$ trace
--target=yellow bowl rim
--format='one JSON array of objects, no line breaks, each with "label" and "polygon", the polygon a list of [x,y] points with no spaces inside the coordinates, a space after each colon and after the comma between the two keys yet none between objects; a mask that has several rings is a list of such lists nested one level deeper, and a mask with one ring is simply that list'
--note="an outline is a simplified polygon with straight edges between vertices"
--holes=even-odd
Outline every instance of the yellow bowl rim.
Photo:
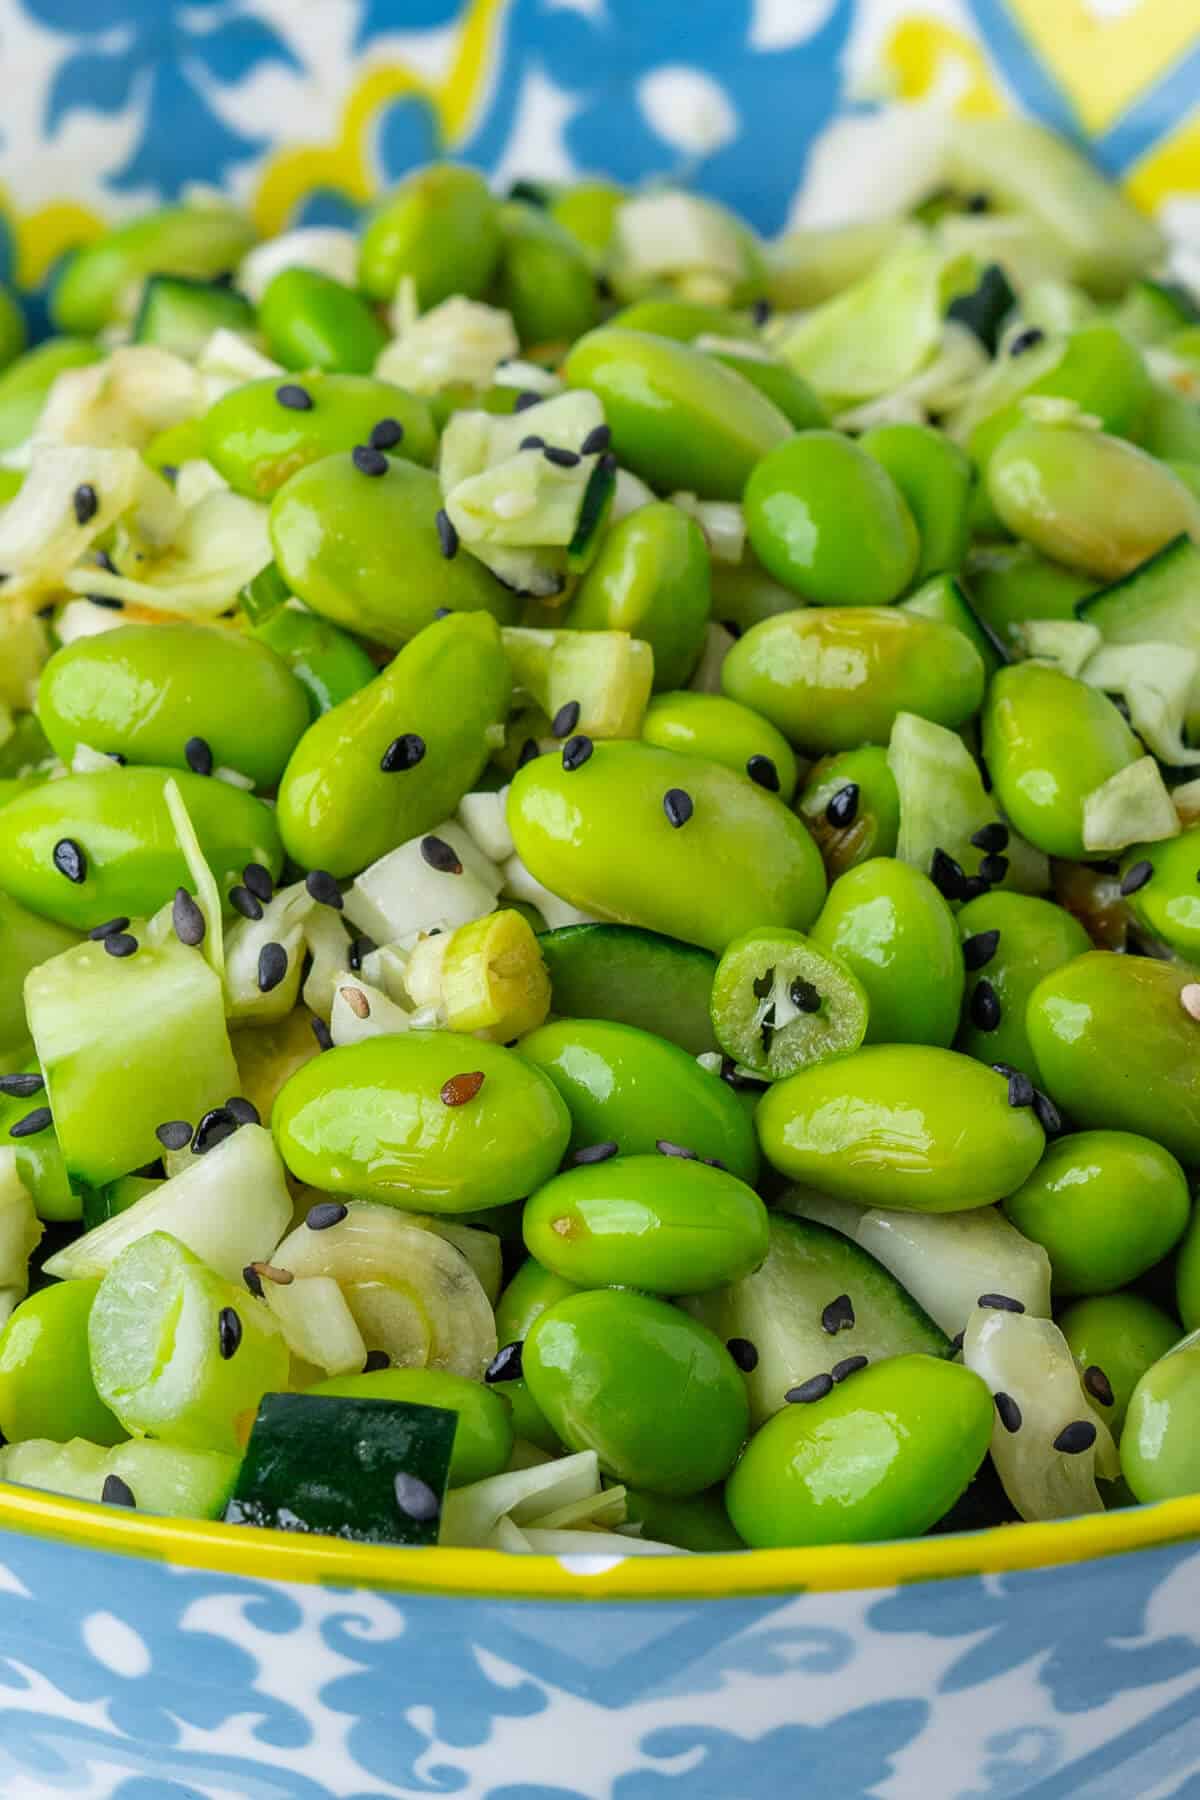
[{"label": "yellow bowl rim", "polygon": [[1200,1496],[1051,1523],[1013,1525],[897,1542],[670,1557],[635,1555],[588,1574],[551,1556],[446,1548],[417,1549],[358,1543],[216,1522],[160,1518],[0,1482],[0,1530],[239,1577],[502,1600],[579,1601],[697,1600],[890,1587],[908,1582],[1011,1572],[1078,1562],[1159,1547],[1200,1537]]}]

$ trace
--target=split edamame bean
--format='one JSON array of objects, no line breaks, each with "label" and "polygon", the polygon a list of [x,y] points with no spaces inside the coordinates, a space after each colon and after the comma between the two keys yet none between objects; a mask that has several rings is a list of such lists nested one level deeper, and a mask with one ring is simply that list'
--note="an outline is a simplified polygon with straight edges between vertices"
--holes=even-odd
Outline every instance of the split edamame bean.
[{"label": "split edamame bean", "polygon": [[900,817],[899,795],[885,747],[869,745],[824,756],[811,767],[795,808],[807,824],[821,852],[831,880],[874,857],[893,857],[897,847]]},{"label": "split edamame bean", "polygon": [[0,1336],[0,1430],[8,1442],[42,1438],[64,1443],[76,1438],[111,1447],[128,1435],[97,1393],[88,1359],[88,1320],[100,1284],[98,1280],[74,1280],[54,1283],[29,1296],[12,1312]]}]

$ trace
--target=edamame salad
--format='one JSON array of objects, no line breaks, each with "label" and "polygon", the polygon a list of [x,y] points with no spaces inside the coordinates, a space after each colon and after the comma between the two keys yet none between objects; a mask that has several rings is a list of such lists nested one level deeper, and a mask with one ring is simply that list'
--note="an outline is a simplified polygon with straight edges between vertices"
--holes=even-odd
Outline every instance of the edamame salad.
[{"label": "edamame salad", "polygon": [[31,348],[7,295],[0,314],[0,1479],[115,1507],[389,1543],[564,1553],[689,1553],[868,1541],[1101,1511],[1200,1491],[1200,893],[1200,306],[1167,272],[1161,235],[1070,148],[1030,121],[980,118],[951,127],[941,185],[906,217],[761,241],[722,205],[684,189],[521,183],[506,197],[463,166],[417,169],[353,231],[300,228],[263,243],[233,206],[198,200],[143,217],[72,254],[52,295],[53,336]]}]

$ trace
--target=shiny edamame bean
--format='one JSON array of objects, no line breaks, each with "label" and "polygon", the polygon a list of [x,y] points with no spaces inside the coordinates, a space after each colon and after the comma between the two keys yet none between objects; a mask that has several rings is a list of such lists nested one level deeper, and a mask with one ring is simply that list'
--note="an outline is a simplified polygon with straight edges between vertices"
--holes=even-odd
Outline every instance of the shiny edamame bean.
[{"label": "shiny edamame bean", "polygon": [[258,321],[271,355],[287,369],[318,369],[368,375],[389,338],[368,302],[354,290],[320,271],[301,267],[281,269],[268,284],[258,307]]},{"label": "shiny edamame bean", "polygon": [[958,1023],[964,976],[958,929],[949,905],[927,875],[905,863],[878,856],[846,872],[835,881],[810,932],[814,941],[840,958],[861,982],[869,1002],[866,1043],[921,1043],[946,1047],[952,1042]]},{"label": "shiny edamame bean", "polygon": [[[495,1309],[497,1336],[502,1353],[510,1346],[521,1346],[534,1320],[556,1302],[580,1291],[575,1285],[546,1269],[531,1256],[524,1260],[502,1293]],[[520,1367],[519,1353],[514,1365],[511,1351],[500,1371],[506,1378],[497,1381],[493,1373],[491,1381],[511,1405],[515,1436],[554,1455],[563,1454],[562,1441],[535,1401],[523,1376],[507,1377],[507,1367]]]},{"label": "shiny edamame bean", "polygon": [[731,344],[721,349],[707,347],[707,353],[752,385],[782,413],[797,432],[826,427],[829,419],[814,389],[800,374],[781,361],[741,352]]},{"label": "shiny edamame bean", "polygon": [[0,1058],[6,1068],[12,1069],[24,1061],[31,1049],[23,998],[24,981],[30,970],[78,942],[77,934],[29,910],[8,894],[0,891]]},{"label": "shiny edamame bean", "polygon": [[994,1417],[991,1395],[980,1377],[962,1366],[918,1353],[885,1359],[847,1378],[814,1402],[787,1405],[756,1431],[726,1485],[726,1503],[736,1531],[755,1549],[914,1537],[936,1523],[960,1496],[986,1456]]},{"label": "shiny edamame bean", "polygon": [[776,797],[721,766],[638,742],[614,741],[593,746],[588,739],[569,740],[561,757],[537,757],[515,775],[508,798],[508,822],[520,857],[538,880],[575,906],[621,923],[636,924],[719,952],[734,937],[756,925],[778,924],[803,929],[815,917],[825,890],[820,856],[804,826]]},{"label": "shiny edamame bean", "polygon": [[352,636],[309,610],[283,605],[251,629],[253,637],[273,650],[288,666],[306,694],[311,719],[315,719],[356,694],[377,676],[377,667],[364,647]]},{"label": "shiny edamame bean", "polygon": [[457,1421],[448,1477],[450,1486],[461,1486],[501,1473],[508,1465],[514,1442],[512,1410],[501,1390],[438,1368],[417,1367],[386,1369],[328,1379],[307,1390],[313,1394],[439,1408],[456,1413]]},{"label": "shiny edamame bean", "polygon": [[1178,1323],[1151,1301],[1131,1291],[1091,1297],[1075,1301],[1059,1315],[1058,1322],[1082,1374],[1086,1390],[1116,1439],[1123,1429],[1130,1398],[1143,1373],[1175,1344],[1181,1335]]},{"label": "shiny edamame bean", "polygon": [[416,1031],[376,1037],[331,1051],[300,1068],[280,1091],[271,1120],[282,1157],[293,1175],[317,1189],[378,1200],[408,1210],[455,1213],[505,1204],[534,1190],[556,1171],[570,1136],[570,1117],[552,1082],[538,1068],[507,1050],[458,1033]]},{"label": "shiny edamame bean", "polygon": [[713,1333],[667,1302],[634,1292],[604,1289],[582,1292],[560,1301],[535,1320],[525,1340],[522,1365],[533,1397],[569,1449],[595,1449],[605,1474],[670,1497],[704,1492],[727,1474],[747,1434],[749,1415],[743,1380],[730,1354]]},{"label": "shiny edamame bean", "polygon": [[1009,1105],[1007,1079],[970,1058],[945,1049],[923,1045],[875,1045],[801,1071],[769,1089],[758,1105],[756,1123],[764,1155],[782,1174],[821,1192],[867,1205],[925,1212],[953,1212],[990,1204],[1015,1191],[1028,1178],[1043,1152],[1044,1135],[1031,1107]]},{"label": "shiny edamame bean", "polygon": [[1130,1399],[1120,1445],[1122,1475],[1136,1498],[1144,1503],[1193,1495],[1200,1490],[1200,1435],[1195,1428],[1200,1402],[1200,1336],[1193,1332],[1168,1351],[1141,1376]]},{"label": "shiny edamame bean", "polygon": [[969,529],[969,504],[974,475],[968,457],[951,439],[931,426],[897,423],[873,427],[858,440],[860,448],[880,462],[894,480],[917,526],[920,546],[917,564],[911,580],[916,584],[937,573],[959,570],[965,554]]},{"label": "shiny edamame bean", "polygon": [[1152,1140],[1123,1131],[1093,1130],[1066,1135],[1049,1144],[1038,1167],[1022,1187],[1004,1201],[1003,1210],[1024,1236],[1044,1246],[1051,1260],[1053,1293],[1066,1296],[1103,1294],[1129,1284],[1168,1253],[1182,1237],[1192,1207],[1186,1176],[1174,1157]]},{"label": "shiny edamame bean", "polygon": [[520,341],[525,346],[570,343],[593,326],[597,319],[596,289],[590,261],[574,239],[546,210],[518,201],[509,201],[499,207],[501,249],[496,284],[498,304],[510,313]]},{"label": "shiny edamame bean", "polygon": [[983,698],[985,671],[978,653],[960,631],[937,622],[887,608],[864,606],[802,610],[778,615],[752,628],[729,650],[721,674],[723,692],[770,720],[795,747],[813,755],[886,742],[899,712],[911,712],[953,729],[974,714]]},{"label": "shiny edamame bean", "polygon": [[186,747],[196,738],[204,739],[215,765],[235,769],[262,788],[273,788],[308,723],[309,709],[304,690],[281,658],[254,639],[223,626],[172,622],[152,625],[130,624],[97,636],[81,638],[55,652],[41,674],[37,702],[38,717],[57,754],[69,767],[79,744],[107,754],[118,753],[129,762],[183,770],[191,767]]},{"label": "shiny edamame bean", "polygon": [[54,286],[50,302],[52,318],[60,331],[88,336],[117,321],[121,310],[138,283],[152,274],[167,274],[209,280],[233,270],[256,241],[250,220],[227,206],[180,206],[155,210],[110,231],[74,252]]},{"label": "shiny edamame bean", "polygon": [[977,544],[967,556],[963,574],[976,611],[992,631],[1011,647],[1020,647],[1020,627],[1025,621],[1050,619],[1075,620],[1077,603],[1096,590],[1096,582],[1092,577],[1044,558],[1029,543]]},{"label": "shiny edamame bean", "polygon": [[758,333],[746,314],[727,307],[665,295],[651,295],[619,309],[607,322],[609,326],[651,333],[689,343],[702,335],[756,342]]},{"label": "shiny edamame bean", "polygon": [[489,758],[491,730],[504,723],[511,697],[511,677],[497,625],[487,613],[463,613],[436,622],[420,633],[366,686],[310,725],[297,745],[279,783],[278,825],[289,854],[304,868],[323,868],[338,876],[352,873],[445,819],[474,784]]},{"label": "shiny edamame bean", "polygon": [[462,553],[448,560],[443,553],[435,519],[443,501],[437,475],[402,459],[391,460],[379,476],[362,472],[350,455],[339,454],[311,464],[290,477],[273,497],[270,518],[271,539],[279,569],[289,588],[315,612],[359,634],[397,649],[433,620],[439,609],[489,612],[503,623],[514,623],[520,604],[476,559]]},{"label": "shiny edamame bean", "polygon": [[885,747],[868,745],[823,757],[810,769],[796,807],[816,840],[831,880],[874,857],[894,857],[899,836],[899,796]]},{"label": "shiny edamame bean", "polygon": [[1172,839],[1133,848],[1122,861],[1122,885],[1130,887],[1128,902],[1139,922],[1181,956],[1200,959],[1200,827],[1193,827]]},{"label": "shiny edamame bean", "polygon": [[389,428],[389,453],[426,466],[432,462],[438,438],[428,402],[390,383],[364,375],[308,371],[301,382],[287,382],[273,377],[236,386],[216,401],[201,420],[202,452],[237,492],[254,499],[269,498],[291,475],[324,457],[369,443],[377,426],[400,426],[400,438]]},{"label": "shiny edamame bean", "polygon": [[535,1192],[526,1203],[522,1225],[526,1246],[541,1264],[581,1288],[628,1287],[667,1296],[703,1292],[751,1273],[765,1258],[768,1247],[767,1212],[754,1190],[724,1169],[676,1156],[617,1156],[565,1171]]},{"label": "shiny edamame bean", "polygon": [[78,1437],[107,1446],[121,1442],[127,1434],[97,1394],[88,1356],[88,1319],[100,1284],[98,1280],[74,1280],[54,1283],[29,1296],[12,1312],[0,1336],[0,1429],[8,1442],[42,1438],[64,1443]]},{"label": "shiny edamame bean", "polygon": [[1083,926],[1063,907],[1036,897],[994,890],[967,903],[958,911],[957,924],[969,973],[957,1048],[986,1063],[1005,1063],[1036,1080],[1040,1079],[1025,1023],[1028,998],[1044,976],[1092,948]]},{"label": "shiny edamame bean", "polygon": [[432,164],[411,172],[382,203],[366,224],[361,243],[359,278],[364,291],[374,300],[391,301],[401,278],[408,275],[415,282],[417,307],[424,312],[455,293],[478,299],[486,292],[502,248],[497,205],[483,176],[475,170],[451,164]]},{"label": "shiny edamame bean", "polygon": [[685,685],[703,649],[711,605],[710,563],[704,537],[694,520],[666,501],[644,506],[613,525],[605,535],[597,557],[583,577],[567,609],[563,624],[577,630],[621,630],[650,644],[654,654],[654,689],[660,691]]},{"label": "shiny edamame bean", "polygon": [[745,1182],[755,1182],[760,1161],[752,1123],[733,1089],[703,1069],[686,1051],[649,1031],[604,1019],[559,1019],[542,1026],[522,1038],[516,1052],[539,1068],[554,1084],[572,1116],[571,1151],[580,1153],[611,1143],[626,1157],[651,1153],[661,1141],[703,1159],[714,1158]]},{"label": "shiny edamame bean", "polygon": [[786,739],[765,718],[726,696],[681,690],[661,693],[651,700],[643,720],[642,737],[647,743],[686,754],[694,755],[744,774],[770,792],[776,792],[788,802],[796,787],[798,768],[796,757]]}]

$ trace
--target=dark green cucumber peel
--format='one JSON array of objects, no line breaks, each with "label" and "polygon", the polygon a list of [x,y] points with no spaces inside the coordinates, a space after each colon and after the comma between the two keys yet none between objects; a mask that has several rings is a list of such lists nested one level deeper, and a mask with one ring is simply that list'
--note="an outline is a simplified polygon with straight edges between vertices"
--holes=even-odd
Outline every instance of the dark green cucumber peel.
[{"label": "dark green cucumber peel", "polygon": [[552,981],[551,1012],[568,1017],[608,1019],[654,1032],[695,1055],[717,1049],[708,1008],[717,960],[706,950],[633,926],[591,924],[567,926],[541,934],[538,941]]}]

